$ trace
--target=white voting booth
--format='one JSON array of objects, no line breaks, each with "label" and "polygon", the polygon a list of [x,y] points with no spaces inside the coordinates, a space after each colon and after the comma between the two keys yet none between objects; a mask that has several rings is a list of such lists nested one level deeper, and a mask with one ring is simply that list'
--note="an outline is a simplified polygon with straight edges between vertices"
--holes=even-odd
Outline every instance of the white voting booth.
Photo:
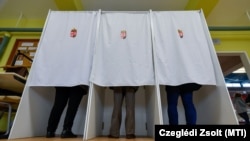
[{"label": "white voting booth", "polygon": [[[224,79],[203,13],[198,11],[106,11],[50,11],[47,18],[40,41],[23,94],[12,128],[9,139],[22,138],[40,136],[45,136],[49,114],[53,104],[55,90],[53,86],[63,86],[86,85],[90,86],[88,95],[84,96],[78,111],[73,128],[73,132],[83,136],[83,140],[87,140],[99,136],[107,136],[109,133],[113,104],[113,92],[108,88],[111,86],[139,86],[139,90],[136,93],[136,124],[135,135],[154,138],[154,124],[168,124],[166,93],[164,89],[164,85],[176,85],[190,82],[194,82],[204,85],[201,89],[195,92],[194,99],[197,110],[198,119],[197,124],[238,124],[236,116],[225,84]],[[179,107],[180,123],[185,124],[184,111],[180,100]],[[56,134],[61,134],[64,115],[63,114]],[[121,127],[121,135],[125,135],[124,123],[125,111],[123,109],[123,121]]]},{"label": "white voting booth", "polygon": [[[44,136],[46,133],[48,119],[53,103],[55,91],[53,86],[72,86],[82,84],[89,85],[89,77],[91,72],[95,39],[97,23],[98,12],[64,12],[50,11],[45,24],[38,47],[27,82],[25,86],[23,94],[19,107],[19,109],[16,114],[16,119],[13,124],[12,131],[10,134],[9,138],[20,138],[36,136]],[[87,107],[88,95],[83,97],[83,98],[75,120],[76,123],[72,129],[76,134],[83,135]],[[62,130],[62,125],[65,113],[64,112],[59,123],[58,129],[56,134],[60,134]]]}]

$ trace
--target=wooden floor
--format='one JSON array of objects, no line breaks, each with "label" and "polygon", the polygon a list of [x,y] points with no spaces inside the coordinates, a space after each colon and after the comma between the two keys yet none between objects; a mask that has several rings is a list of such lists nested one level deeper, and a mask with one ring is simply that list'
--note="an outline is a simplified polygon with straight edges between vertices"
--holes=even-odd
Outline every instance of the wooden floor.
[{"label": "wooden floor", "polygon": [[[83,138],[82,137],[74,138],[63,138],[57,137],[53,138],[37,137],[32,137],[34,138],[29,138],[13,139],[0,139],[0,141],[83,141]],[[105,137],[97,137],[95,138],[87,140],[90,141],[154,141],[154,138],[140,137],[138,137],[134,139],[127,139],[123,137],[116,139]]]}]

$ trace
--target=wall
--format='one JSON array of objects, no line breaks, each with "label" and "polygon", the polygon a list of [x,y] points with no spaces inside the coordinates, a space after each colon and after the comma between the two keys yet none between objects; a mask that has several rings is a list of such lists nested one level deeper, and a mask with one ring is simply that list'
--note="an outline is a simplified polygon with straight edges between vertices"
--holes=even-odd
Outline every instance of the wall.
[{"label": "wall", "polygon": [[250,53],[250,31],[210,31],[212,38],[217,40],[219,42],[215,43],[215,47],[216,51],[236,51],[234,52],[245,51],[249,57]]}]

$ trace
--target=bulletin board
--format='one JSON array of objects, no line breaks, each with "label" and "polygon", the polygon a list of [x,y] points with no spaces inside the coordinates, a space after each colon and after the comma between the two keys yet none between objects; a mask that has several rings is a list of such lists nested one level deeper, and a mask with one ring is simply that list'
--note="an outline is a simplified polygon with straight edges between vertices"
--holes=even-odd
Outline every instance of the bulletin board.
[{"label": "bulletin board", "polygon": [[17,39],[12,50],[7,62],[6,66],[23,66],[29,68],[31,67],[32,63],[33,60],[36,52],[39,41],[39,39]]}]

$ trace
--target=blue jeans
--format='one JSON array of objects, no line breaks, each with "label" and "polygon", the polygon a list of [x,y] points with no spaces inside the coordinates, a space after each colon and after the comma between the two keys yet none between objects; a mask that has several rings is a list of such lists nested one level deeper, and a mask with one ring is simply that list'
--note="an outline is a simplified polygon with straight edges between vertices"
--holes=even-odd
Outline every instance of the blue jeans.
[{"label": "blue jeans", "polygon": [[178,99],[180,95],[184,108],[185,112],[186,124],[189,125],[196,125],[197,115],[195,106],[193,102],[193,92],[192,90],[188,90],[188,91],[182,87],[182,85],[180,86],[166,86],[167,97],[168,107],[169,124],[172,125],[177,125],[179,124],[178,119],[178,109],[177,111]]}]

